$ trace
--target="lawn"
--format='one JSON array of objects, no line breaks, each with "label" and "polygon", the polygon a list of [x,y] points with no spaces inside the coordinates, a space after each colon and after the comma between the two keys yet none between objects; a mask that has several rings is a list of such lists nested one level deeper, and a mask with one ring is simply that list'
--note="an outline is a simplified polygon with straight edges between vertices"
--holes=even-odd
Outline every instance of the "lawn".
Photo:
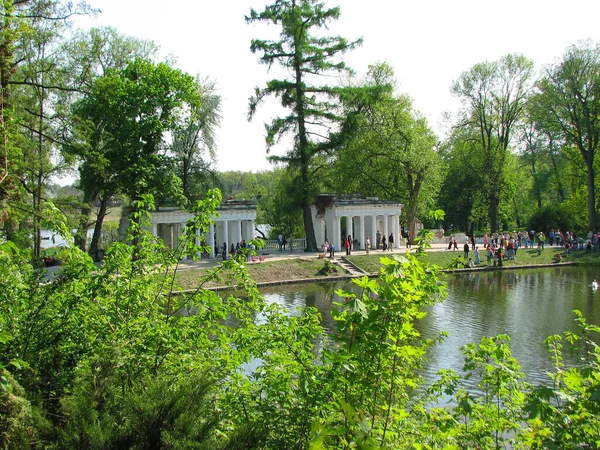
[{"label": "lawn", "polygon": [[[247,264],[248,273],[257,283],[274,282],[288,280],[301,280],[317,278],[324,278],[330,276],[341,276],[346,274],[343,269],[334,265],[334,271],[328,273],[322,270],[326,264],[325,260],[315,258],[301,257],[297,259],[284,260],[260,263]],[[202,277],[207,273],[207,269],[194,269],[177,272],[176,283],[181,290],[187,290],[196,288]],[[233,284],[236,283],[231,273],[224,272],[220,275],[227,281]],[[214,281],[210,281],[204,286],[208,287],[221,286],[225,283]]]},{"label": "lawn", "polygon": [[[329,276],[342,276],[346,275],[343,269],[336,266],[337,271],[329,273],[321,272],[327,261],[313,257],[300,257],[296,259],[281,260],[247,264],[249,275],[258,283],[263,283],[293,280],[297,281],[323,278]],[[519,249],[515,260],[504,260],[504,267],[543,265],[552,265],[556,254],[564,254],[564,249],[548,246],[540,254],[534,249]],[[376,251],[369,255],[355,255],[348,257],[354,264],[369,273],[377,273],[381,266],[380,258],[404,255],[405,251],[386,252]],[[438,265],[444,269],[450,269],[454,260],[464,261],[463,252],[455,251],[431,251],[418,259],[426,263]],[[207,273],[207,269],[192,269],[178,272],[176,278],[176,290],[182,290],[195,289]],[[587,265],[600,265],[600,252],[594,252],[587,254],[583,251],[575,251],[561,261]],[[205,283],[203,287],[214,287],[237,283],[230,273],[224,272],[220,274],[226,282],[214,280]],[[484,252],[480,252],[481,263],[478,267],[487,268],[487,259]],[[469,256],[474,257],[472,251]]]},{"label": "lawn", "polygon": [[[525,266],[529,266],[542,264],[552,264],[556,254],[564,255],[564,248],[546,246],[546,247],[539,255],[537,249],[530,249],[520,248],[517,252],[515,260],[504,260],[504,267]],[[462,251],[430,251],[425,255],[418,258],[425,263],[438,265],[444,269],[449,269],[453,267],[453,262],[457,257],[459,261],[464,262],[464,256]],[[404,252],[378,252],[367,256],[350,256],[349,259],[356,265],[367,272],[373,273],[378,271],[381,266],[379,259],[383,256],[389,256],[387,257],[406,253]],[[578,250],[563,258],[561,262],[573,262],[586,265],[600,265],[600,252],[593,252],[587,255],[585,251]],[[480,251],[481,264],[475,267],[487,267],[487,258],[485,252]],[[474,253],[470,251],[469,256],[474,260]]]}]

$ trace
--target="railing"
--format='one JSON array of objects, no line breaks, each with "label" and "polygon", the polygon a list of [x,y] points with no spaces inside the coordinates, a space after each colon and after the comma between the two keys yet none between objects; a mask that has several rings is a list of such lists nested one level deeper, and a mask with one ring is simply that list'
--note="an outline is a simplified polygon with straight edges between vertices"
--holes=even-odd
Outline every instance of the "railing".
[{"label": "railing", "polygon": [[[303,251],[306,247],[306,238],[294,238],[292,239],[288,239],[286,246],[286,251]],[[279,251],[279,245],[277,240],[264,240],[265,245],[261,251]]]}]

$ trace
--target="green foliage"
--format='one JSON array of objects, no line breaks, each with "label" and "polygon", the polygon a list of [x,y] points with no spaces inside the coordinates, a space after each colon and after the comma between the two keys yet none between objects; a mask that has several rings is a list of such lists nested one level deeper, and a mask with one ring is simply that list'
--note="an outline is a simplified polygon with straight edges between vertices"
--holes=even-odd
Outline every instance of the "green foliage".
[{"label": "green foliage", "polygon": [[429,127],[426,120],[414,108],[411,99],[406,95],[397,95],[391,91],[395,81],[393,72],[386,63],[370,66],[368,78],[361,87],[355,88],[357,94],[344,97],[348,119],[345,125],[345,141],[342,150],[337,152],[331,175],[334,192],[347,193],[359,193],[369,196],[376,196],[382,199],[402,202],[405,206],[403,212],[412,238],[416,237],[416,222],[419,217],[425,217],[437,194],[442,181],[442,161],[436,150],[438,139]]},{"label": "green foliage", "polygon": [[448,269],[461,269],[465,267],[465,265],[466,261],[464,260],[463,256],[454,256],[452,260],[447,266]]},{"label": "green foliage", "polygon": [[[552,388],[536,387],[527,399],[528,427],[523,430],[523,442],[530,448],[559,448],[566,449],[593,448],[600,446],[600,353],[597,340],[600,335],[600,327],[588,323],[579,311],[575,311],[579,333],[565,333],[564,337],[556,335],[545,340],[554,365],[554,372],[550,374],[553,384]],[[563,344],[566,340],[581,357],[581,364],[576,367],[566,368],[562,359]]]},{"label": "green foliage", "polygon": [[[173,405],[172,413],[165,409],[171,402],[199,386],[180,382],[188,375],[210,367],[210,383],[223,380],[247,360],[248,352],[241,343],[241,331],[251,325],[255,315],[263,306],[254,285],[247,277],[242,260],[233,259],[206,276],[201,285],[209,279],[215,279],[222,269],[234,273],[248,295],[246,299],[223,298],[200,288],[190,295],[172,296],[178,262],[183,256],[205,250],[196,245],[196,233],[203,234],[207,232],[212,215],[221,199],[218,191],[212,192],[193,209],[198,215],[190,220],[178,248],[170,252],[146,231],[148,211],[153,205],[152,196],[142,196],[135,206],[130,229],[130,240],[138,244],[115,243],[107,251],[103,266],[96,270],[88,255],[73,247],[64,250],[64,264],[57,273],[53,283],[47,283],[44,272],[36,271],[14,246],[4,245],[0,252],[3,277],[0,281],[0,332],[6,339],[1,364],[18,363],[17,357],[28,362],[30,370],[18,372],[18,380],[31,398],[36,398],[58,427],[51,434],[60,429],[78,430],[92,439],[130,439],[137,426],[150,429],[166,413],[173,426],[167,426],[169,433],[176,433],[178,426],[184,427],[176,439],[192,438],[206,428],[191,411],[196,407],[191,403]],[[107,425],[102,431],[98,429],[94,417],[114,418],[120,402],[131,405],[128,422],[133,427],[115,430]],[[172,397],[163,399],[145,395],[151,391],[158,395],[166,385],[172,386]],[[55,225],[69,242],[65,225],[55,221]],[[214,414],[206,413],[206,426],[212,427]],[[80,403],[96,398],[97,405],[91,404],[85,409]],[[152,378],[160,379],[162,383],[150,388]],[[75,408],[72,416],[64,418],[68,407]],[[204,391],[195,393],[195,399],[206,395]],[[49,210],[47,218],[53,220],[53,213]],[[156,278],[157,271],[166,276]]]},{"label": "green foliage", "polygon": [[596,215],[596,154],[599,148],[600,136],[600,45],[586,40],[568,48],[561,59],[556,63],[547,67],[544,77],[537,84],[537,93],[534,99],[536,107],[534,116],[540,120],[541,128],[558,134],[579,153],[579,161],[585,168],[586,175],[588,224],[590,230],[597,230]]},{"label": "green foliage", "polygon": [[297,188],[296,194],[300,201],[297,206],[302,208],[308,251],[317,251],[318,247],[315,238],[310,207],[315,174],[321,166],[318,162],[319,157],[328,155],[339,146],[343,134],[330,132],[344,119],[340,107],[340,99],[349,89],[315,84],[315,75],[326,75],[349,71],[341,58],[343,53],[360,45],[361,40],[351,41],[339,36],[323,36],[322,30],[326,30],[329,24],[340,17],[340,8],[329,8],[315,0],[279,0],[260,11],[252,10],[245,20],[249,23],[266,23],[280,27],[279,40],[252,39],[251,52],[260,54],[260,62],[270,67],[274,64],[282,66],[289,75],[286,79],[271,79],[264,88],[257,88],[249,103],[249,118],[253,117],[259,105],[269,96],[273,95],[279,98],[283,107],[290,112],[286,116],[274,118],[266,127],[266,143],[269,151],[283,136],[290,135],[294,136],[294,144],[283,157],[271,155],[270,160],[280,162],[293,169],[298,178],[295,184]]},{"label": "green foliage", "polygon": [[[552,388],[530,388],[510,351],[508,336],[490,337],[464,347],[466,380],[476,385],[476,392],[467,390],[461,377],[450,371],[443,372],[439,381],[423,390],[420,376],[429,348],[442,338],[423,339],[414,324],[425,315],[423,308],[444,297],[446,288],[439,280],[439,267],[423,265],[414,255],[382,259],[378,279],[355,279],[355,292],[337,291],[341,300],[332,311],[336,330],[325,332],[317,309],[307,308],[292,316],[279,304],[266,304],[248,277],[243,254],[230,259],[201,279],[195,292],[175,296],[177,267],[182,257],[207,250],[196,245],[196,236],[205,234],[221,198],[216,190],[197,203],[177,249],[169,250],[146,231],[154,197],[143,194],[134,204],[128,242],[110,245],[102,267],[95,268],[87,254],[71,246],[64,250],[64,263],[52,283],[11,243],[0,246],[0,329],[0,364],[14,372],[2,371],[0,430],[2,437],[25,449],[51,442],[54,448],[221,448],[225,449],[336,448],[582,448],[580,444],[599,446],[600,369],[597,336],[600,330],[577,314],[580,331],[548,339],[556,370],[551,374]],[[243,299],[232,294],[221,296],[202,287],[225,271],[230,273]],[[562,360],[563,339],[581,355],[581,364],[574,368],[565,367]],[[44,215],[68,239],[69,229],[55,209],[49,208]]]},{"label": "green foliage", "polygon": [[384,259],[379,282],[365,278],[354,281],[361,292],[337,292],[344,300],[332,313],[338,330],[330,336],[319,325],[320,319],[315,309],[306,307],[298,317],[288,317],[275,305],[269,306],[269,313],[251,338],[261,363],[251,376],[241,374],[231,382],[230,409],[237,423],[259,422],[264,424],[268,435],[265,448],[374,448],[378,445],[402,442],[402,410],[408,405],[409,394],[418,384],[418,372],[427,348],[433,341],[421,340],[413,322],[424,315],[419,308],[442,297],[445,289],[437,282],[437,268],[426,269],[412,256]]},{"label": "green foliage", "polygon": [[460,98],[464,106],[460,126],[460,134],[469,139],[465,144],[474,157],[466,160],[462,169],[480,177],[482,182],[470,186],[477,187],[489,208],[490,228],[495,231],[500,229],[499,206],[506,183],[505,171],[511,140],[517,123],[523,116],[525,103],[533,80],[533,62],[521,54],[508,54],[496,61],[479,63],[463,73],[452,85],[452,93]]},{"label": "green foliage", "polygon": [[25,391],[18,383],[9,372],[0,367],[0,448],[5,449],[15,449],[28,448],[31,442],[35,440],[37,434],[35,430],[31,403],[27,400]]},{"label": "green foliage", "polygon": [[166,180],[173,180],[174,168],[160,152],[164,133],[175,128],[184,111],[191,111],[192,115],[200,106],[201,100],[195,80],[190,76],[163,63],[155,64],[147,60],[136,59],[120,70],[112,70],[104,77],[95,79],[90,93],[76,105],[75,112],[82,120],[87,121],[90,133],[87,138],[93,150],[82,155],[90,165],[86,176],[96,180],[94,185],[113,194],[117,189],[135,200],[144,192],[160,193],[171,197],[181,195],[181,190],[165,191]]},{"label": "green foliage", "polygon": [[[426,250],[431,248],[431,243],[435,237],[435,234],[430,230],[426,228],[422,228],[419,232],[415,240],[416,250],[416,256],[423,256],[426,254]],[[442,221],[445,216],[445,212],[440,209],[436,210],[430,210],[428,216],[429,219],[435,221]]]},{"label": "green foliage", "polygon": [[69,419],[65,428],[60,431],[59,448],[69,449],[74,448],[100,449],[111,448],[145,449],[178,448],[203,449],[216,449],[221,447],[213,432],[219,420],[219,415],[211,398],[212,382],[208,374],[190,372],[182,379],[160,376],[136,380],[127,392],[120,389],[120,381],[106,361],[93,361],[90,368],[82,368],[81,375],[75,382],[72,394],[64,399],[62,411]]},{"label": "green foliage", "polygon": [[555,205],[553,206],[549,206],[535,211],[529,220],[528,225],[529,229],[543,231],[547,234],[552,229],[566,231],[575,231],[578,233],[587,232],[584,227],[585,223],[578,225],[574,217],[564,205]]},{"label": "green foliage", "polygon": [[338,273],[338,266],[333,263],[330,259],[326,258],[324,261],[323,266],[319,269],[318,274],[324,276]]}]

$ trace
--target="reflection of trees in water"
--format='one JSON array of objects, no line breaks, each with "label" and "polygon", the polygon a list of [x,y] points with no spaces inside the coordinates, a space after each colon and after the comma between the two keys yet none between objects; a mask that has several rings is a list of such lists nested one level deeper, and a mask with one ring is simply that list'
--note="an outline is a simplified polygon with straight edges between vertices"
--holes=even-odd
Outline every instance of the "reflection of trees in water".
[{"label": "reflection of trees in water", "polygon": [[[438,369],[451,368],[460,371],[464,362],[460,347],[469,342],[478,342],[482,336],[492,336],[502,333],[511,335],[513,352],[521,364],[530,381],[547,383],[548,379],[544,374],[552,368],[543,340],[550,335],[576,329],[572,309],[579,309],[588,319],[589,323],[600,324],[600,292],[594,294],[591,288],[591,280],[600,278],[600,269],[565,268],[554,267],[545,269],[492,270],[450,275],[444,279],[448,284],[449,299],[427,308],[428,315],[416,325],[425,338],[433,338],[440,331],[448,331],[450,336],[442,343],[429,351],[429,363],[425,370],[426,379],[433,380]],[[293,314],[297,314],[300,308],[307,306],[316,308],[321,313],[323,329],[330,332],[336,328],[331,315],[334,302],[344,302],[334,294],[337,289],[352,290],[358,289],[351,283],[313,283],[273,287],[262,290],[267,301],[280,303]],[[566,360],[572,364],[574,359],[566,353]],[[322,342],[315,342],[319,349]]]},{"label": "reflection of trees in water", "polygon": [[300,308],[311,307],[317,309],[321,316],[321,324],[325,330],[332,331],[335,327],[335,322],[331,315],[331,309],[334,307],[333,302],[338,302],[341,300],[334,294],[339,288],[349,290],[355,289],[354,284],[347,283],[318,283],[300,284],[271,287],[260,290],[268,303],[277,303],[285,307],[291,315],[298,315]]}]

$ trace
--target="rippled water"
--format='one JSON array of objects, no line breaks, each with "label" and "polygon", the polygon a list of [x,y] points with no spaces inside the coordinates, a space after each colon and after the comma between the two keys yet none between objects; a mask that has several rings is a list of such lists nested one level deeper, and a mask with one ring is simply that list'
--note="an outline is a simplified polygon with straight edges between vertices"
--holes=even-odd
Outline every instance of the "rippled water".
[{"label": "rippled water", "polygon": [[[417,325],[425,337],[433,337],[440,331],[448,331],[448,336],[443,343],[432,349],[425,375],[426,380],[432,380],[439,369],[450,368],[460,372],[464,363],[460,347],[470,342],[478,342],[482,336],[492,336],[502,333],[511,336],[513,355],[519,360],[529,382],[548,384],[546,373],[552,368],[544,342],[546,336],[577,330],[572,310],[579,309],[590,323],[600,324],[600,291],[592,292],[591,285],[594,278],[600,279],[600,269],[565,267],[555,267],[546,269],[526,269],[511,271],[489,271],[447,276],[449,298],[427,309],[429,315]],[[349,289],[349,284],[319,284],[283,286],[261,290],[267,301],[282,304],[293,314],[297,314],[299,307],[314,306],[322,313],[324,328],[331,329],[334,324],[330,313],[332,301],[338,301],[334,293],[339,288]],[[565,352],[565,359],[571,363],[575,361]]]}]

